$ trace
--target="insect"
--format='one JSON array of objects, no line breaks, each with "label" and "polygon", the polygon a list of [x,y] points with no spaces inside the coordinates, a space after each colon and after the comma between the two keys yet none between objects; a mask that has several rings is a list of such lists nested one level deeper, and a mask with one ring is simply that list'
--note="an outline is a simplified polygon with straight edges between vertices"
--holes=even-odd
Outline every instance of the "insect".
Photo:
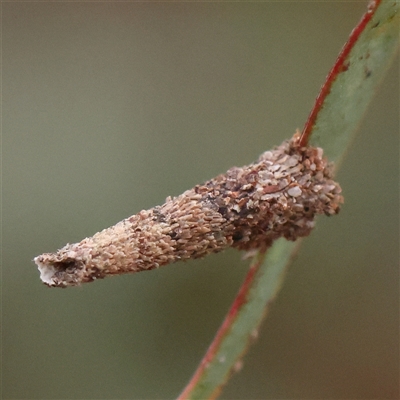
[{"label": "insect", "polygon": [[178,261],[202,257],[232,247],[242,250],[267,249],[277,239],[281,237],[292,240],[309,235],[315,224],[315,216],[319,214],[333,215],[338,213],[343,199],[340,186],[333,179],[332,167],[323,156],[322,149],[309,146],[300,146],[299,141],[300,136],[297,132],[293,137],[272,150],[264,152],[255,163],[239,168],[235,166],[226,172],[175,197],[168,197],[163,205],[142,211],[78,243],[66,245],[55,253],[45,253],[33,259],[39,268],[42,280],[47,286],[63,287],[74,286],[108,276],[149,270]]}]

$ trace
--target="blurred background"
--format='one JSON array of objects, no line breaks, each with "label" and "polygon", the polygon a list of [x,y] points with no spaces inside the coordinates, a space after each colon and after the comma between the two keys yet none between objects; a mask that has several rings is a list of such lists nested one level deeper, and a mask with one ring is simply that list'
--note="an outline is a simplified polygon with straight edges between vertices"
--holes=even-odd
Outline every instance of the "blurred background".
[{"label": "blurred background", "polygon": [[[234,249],[202,260],[180,263],[145,273],[111,278],[71,289],[50,289],[42,284],[32,258],[77,241],[140,211],[162,203],[167,195],[175,195],[234,166],[247,164],[303,127],[317,93],[347,37],[366,9],[367,2],[293,2],[236,3],[32,2],[2,4],[3,60],[3,210],[2,271],[3,399],[172,399],[177,396],[193,373],[234,298],[249,266]],[[346,200],[339,217],[318,219],[317,228],[305,241],[267,320],[262,325],[259,338],[244,359],[243,370],[234,376],[222,393],[221,399],[397,399],[399,395],[399,142],[399,65],[396,59],[372,103],[338,175]]]}]

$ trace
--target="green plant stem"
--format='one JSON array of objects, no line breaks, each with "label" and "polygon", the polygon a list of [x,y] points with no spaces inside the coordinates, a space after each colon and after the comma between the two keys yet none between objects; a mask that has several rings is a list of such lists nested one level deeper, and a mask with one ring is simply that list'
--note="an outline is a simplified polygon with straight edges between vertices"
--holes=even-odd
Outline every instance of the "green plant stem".
[{"label": "green plant stem", "polygon": [[[245,352],[252,338],[257,336],[257,329],[270,304],[278,292],[284,277],[284,273],[300,242],[289,242],[281,238],[267,254],[259,253],[254,257],[245,280],[226,317],[190,383],[181,394],[178,399],[211,399],[217,396],[222,388],[221,383],[225,382],[229,376],[238,366],[236,362]],[[269,268],[262,267],[268,263]],[[249,332],[250,325],[254,329]]]},{"label": "green plant stem", "polygon": [[[377,0],[370,3],[367,11],[350,36],[323,86],[307,121],[302,136],[303,144],[307,144],[310,137],[312,144],[321,146],[331,161],[340,161],[351,142],[366,110],[375,92],[398,48],[399,34],[399,1]],[[288,265],[299,247],[299,243],[278,240],[268,252],[267,256],[260,254],[256,255],[245,280],[227,316],[194,375],[178,399],[182,400],[193,399],[212,399],[217,397],[232,372],[240,366],[240,360],[258,329],[259,325],[282,284]]]}]

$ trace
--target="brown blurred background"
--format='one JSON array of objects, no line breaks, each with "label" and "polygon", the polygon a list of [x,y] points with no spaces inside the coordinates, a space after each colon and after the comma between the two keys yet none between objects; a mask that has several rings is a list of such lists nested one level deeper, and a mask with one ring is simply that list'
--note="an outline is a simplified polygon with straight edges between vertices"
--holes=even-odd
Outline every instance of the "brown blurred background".
[{"label": "brown blurred background", "polygon": [[[303,126],[315,98],[342,45],[366,8],[367,2],[294,2],[185,3],[53,2],[3,3],[3,236],[2,263],[3,399],[172,399],[181,391],[204,353],[236,293],[249,265],[233,250],[202,260],[176,264],[156,271],[108,279],[68,290],[50,289],[41,284],[32,257],[79,240],[130,215],[163,202],[167,195],[175,195],[235,165],[244,165]],[[320,219],[312,236],[306,239],[268,319],[263,323],[259,338],[245,358],[243,370],[231,380],[220,398],[226,399],[399,399],[399,168],[398,164],[399,102],[398,58],[375,97],[338,176],[347,200],[339,217]]]}]

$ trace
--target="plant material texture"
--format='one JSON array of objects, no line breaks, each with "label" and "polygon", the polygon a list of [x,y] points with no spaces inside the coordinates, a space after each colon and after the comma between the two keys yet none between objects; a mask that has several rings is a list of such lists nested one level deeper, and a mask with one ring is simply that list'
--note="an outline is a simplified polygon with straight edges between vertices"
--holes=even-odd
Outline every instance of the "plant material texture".
[{"label": "plant material texture", "polygon": [[42,281],[49,286],[64,287],[72,286],[113,275],[149,270],[181,260],[199,258],[211,253],[219,252],[231,246],[242,250],[267,249],[276,239],[283,237],[293,241],[310,233],[314,226],[316,214],[332,215],[337,213],[343,200],[340,187],[332,178],[332,168],[323,157],[323,149],[299,145],[300,134],[296,133],[292,139],[284,142],[278,147],[261,155],[257,162],[241,168],[234,167],[219,176],[193,188],[174,198],[168,197],[163,205],[142,211],[76,244],[68,244],[57,252],[40,255],[34,259],[40,271]]}]

